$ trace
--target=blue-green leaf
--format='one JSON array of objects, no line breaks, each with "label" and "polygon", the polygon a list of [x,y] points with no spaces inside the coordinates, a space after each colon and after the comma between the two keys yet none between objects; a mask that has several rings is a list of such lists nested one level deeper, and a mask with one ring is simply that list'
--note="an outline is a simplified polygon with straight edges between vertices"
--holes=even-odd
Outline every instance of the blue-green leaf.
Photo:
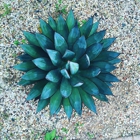
[{"label": "blue-green leaf", "polygon": [[50,97],[57,91],[58,85],[58,84],[52,82],[48,82],[43,89],[41,96],[41,99],[46,99]]},{"label": "blue-green leaf", "polygon": [[22,76],[22,80],[23,79],[31,81],[29,80],[33,81],[36,80],[40,80],[44,78],[45,78],[46,74],[46,72],[37,68],[33,69],[29,71]]},{"label": "blue-green leaf", "polygon": [[90,94],[88,94],[85,92],[80,88],[79,89],[78,87],[79,91],[82,101],[85,105],[86,106],[92,111],[96,113],[98,113],[96,111],[96,107],[94,101],[94,100]]},{"label": "blue-green leaf", "polygon": [[92,28],[93,22],[93,17],[92,17],[88,19],[88,21],[83,24],[83,27],[82,25],[80,29],[81,35],[82,35],[86,36],[84,37],[87,38]]},{"label": "blue-green leaf", "polygon": [[67,70],[65,69],[63,69],[60,71],[61,73],[66,79],[70,79],[70,76]]},{"label": "blue-green leaf", "polygon": [[83,114],[82,113],[82,105],[81,98],[79,92],[77,88],[73,88],[72,91],[71,95],[69,97],[70,102],[72,106],[79,115]]},{"label": "blue-green leaf", "polygon": [[50,81],[55,83],[59,82],[59,81],[61,77],[60,71],[57,69],[49,71],[47,75],[46,74],[46,79]]},{"label": "blue-green leaf", "polygon": [[23,31],[24,36],[25,36],[29,43],[36,46],[40,46],[35,36],[35,34],[25,31]]},{"label": "blue-green leaf", "polygon": [[59,90],[50,98],[50,113],[51,115],[55,114],[57,110],[61,104],[62,96]]},{"label": "blue-green leaf", "polygon": [[107,61],[111,64],[113,64],[113,65],[121,62],[121,59],[117,58],[114,59],[110,61]]},{"label": "blue-green leaf", "polygon": [[70,62],[70,71],[72,75],[77,73],[79,69],[79,64],[74,62]]},{"label": "blue-green leaf", "polygon": [[106,95],[99,93],[98,95],[94,95],[94,97],[101,101],[104,101],[108,103],[108,97],[107,99]]},{"label": "blue-green leaf", "polygon": [[46,49],[54,49],[54,45],[52,41],[48,38],[42,34],[36,33],[36,37],[42,49],[46,52]]},{"label": "blue-green leaf", "polygon": [[104,31],[96,32],[96,33],[92,35],[87,38],[87,47],[91,46],[92,45],[100,42],[103,38],[105,34],[106,30],[102,30]]},{"label": "blue-green leaf", "polygon": [[33,60],[32,60],[35,65],[39,68],[43,70],[48,71],[54,68],[55,68],[50,60],[50,59],[43,57],[39,57],[41,58],[37,58]]},{"label": "blue-green leaf", "polygon": [[70,119],[72,114],[73,109],[68,98],[63,98],[63,104],[64,110],[68,118]]},{"label": "blue-green leaf", "polygon": [[54,31],[56,31],[56,29],[57,29],[55,20],[50,16],[49,15],[48,22],[49,24]]},{"label": "blue-green leaf", "polygon": [[87,54],[83,55],[83,56],[79,61],[80,69],[87,69],[90,65],[90,60],[88,55]]},{"label": "blue-green leaf", "polygon": [[62,54],[64,54],[66,50],[68,47],[68,46],[64,38],[65,37],[63,37],[59,34],[55,32],[54,36],[55,48],[55,49],[61,53]]},{"label": "blue-green leaf", "polygon": [[33,62],[29,61],[28,62],[24,62],[14,66],[13,68],[18,70],[21,71],[28,71],[36,67]]},{"label": "blue-green leaf", "polygon": [[107,50],[116,39],[117,38],[108,38],[104,39],[101,41],[103,48],[103,50]]},{"label": "blue-green leaf", "polygon": [[27,54],[22,54],[24,55],[19,55],[17,58],[24,62],[29,61],[33,59],[34,59],[34,58]]},{"label": "blue-green leaf", "polygon": [[90,32],[89,36],[93,35],[97,30],[98,29],[99,21],[95,22],[92,26],[92,28]]},{"label": "blue-green leaf", "polygon": [[60,88],[60,92],[63,97],[66,98],[70,96],[72,89],[72,88],[69,82],[66,78],[63,77],[61,83]]},{"label": "blue-green leaf", "polygon": [[47,24],[44,20],[40,19],[40,25],[42,32],[45,36],[53,41],[54,35],[54,31],[53,30],[48,23]]},{"label": "blue-green leaf", "polygon": [[83,85],[83,81],[78,78],[79,77],[73,76],[73,78],[72,76],[70,80],[71,86],[76,87],[82,86]]},{"label": "blue-green leaf", "polygon": [[20,85],[24,86],[32,84],[36,82],[37,81],[31,81],[23,79],[21,79],[18,83],[18,85]]},{"label": "blue-green leaf", "polygon": [[73,51],[67,50],[66,50],[62,58],[68,60],[70,60],[74,58],[75,54]]}]

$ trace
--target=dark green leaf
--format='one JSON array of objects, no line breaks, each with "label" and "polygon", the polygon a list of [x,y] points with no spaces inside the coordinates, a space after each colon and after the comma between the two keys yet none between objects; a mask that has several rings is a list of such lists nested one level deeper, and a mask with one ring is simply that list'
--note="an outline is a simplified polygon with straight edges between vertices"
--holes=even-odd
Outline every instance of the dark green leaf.
[{"label": "dark green leaf", "polygon": [[100,68],[91,66],[92,67],[90,67],[86,70],[82,70],[80,74],[83,76],[87,77],[88,78],[96,77],[98,75],[100,75],[98,74],[102,71],[101,70]]},{"label": "dark green leaf", "polygon": [[17,58],[24,62],[29,61],[33,59],[34,59],[34,58],[27,54],[24,54],[17,57]]},{"label": "dark green leaf", "polygon": [[93,35],[97,30],[98,29],[99,21],[95,22],[92,26],[92,28],[90,32],[89,36]]},{"label": "dark green leaf", "polygon": [[72,10],[71,9],[68,15],[66,20],[68,28],[69,28],[69,31],[72,31],[70,30],[74,27],[75,23],[75,20],[74,15]]},{"label": "dark green leaf", "polygon": [[55,114],[57,110],[61,104],[62,96],[59,90],[50,98],[50,113],[51,115]]},{"label": "dark green leaf", "polygon": [[73,57],[74,59],[75,53],[69,50],[66,50],[62,58],[67,60],[71,60]]},{"label": "dark green leaf", "polygon": [[86,21],[82,27],[81,25],[80,32],[81,30],[81,35],[82,35],[86,36],[84,37],[87,38],[92,28],[93,22],[93,17],[89,18],[87,22]]},{"label": "dark green leaf", "polygon": [[33,62],[29,61],[30,62],[24,62],[14,66],[13,68],[18,70],[21,71],[28,71],[36,67]]},{"label": "dark green leaf", "polygon": [[35,84],[33,88],[31,90],[26,99],[26,100],[30,100],[34,99],[39,96],[42,92],[43,88],[47,82],[46,80],[43,80]]},{"label": "dark green leaf", "polygon": [[80,33],[77,23],[75,23],[77,24],[73,27],[68,36],[68,41],[69,49],[72,50],[74,44],[78,39],[80,37]]},{"label": "dark green leaf", "polygon": [[35,34],[25,31],[23,31],[24,36],[25,36],[29,43],[36,46],[40,46],[35,36]]},{"label": "dark green leaf", "polygon": [[86,53],[79,61],[80,69],[87,69],[90,65],[90,60],[88,55]]},{"label": "dark green leaf", "polygon": [[71,95],[69,97],[70,102],[72,106],[79,115],[83,114],[82,113],[82,105],[81,98],[79,92],[77,88],[73,88],[72,91]]},{"label": "dark green leaf", "polygon": [[71,93],[72,89],[72,88],[69,82],[66,78],[63,77],[62,82],[61,80],[60,91],[61,95],[65,98],[69,97]]},{"label": "dark green leaf", "polygon": [[96,111],[96,107],[93,99],[92,96],[83,91],[81,88],[77,88],[79,89],[79,92],[81,96],[82,101],[85,105],[86,106],[91,110],[96,113],[98,113]]},{"label": "dark green leaf", "polygon": [[32,60],[35,65],[39,68],[43,70],[48,71],[54,68],[53,64],[52,63],[50,60],[50,59],[42,57],[38,58],[37,58],[33,60]]},{"label": "dark green leaf", "polygon": [[109,82],[104,82],[110,87],[114,86]]},{"label": "dark green leaf", "polygon": [[92,78],[91,80],[93,81],[98,88],[100,93],[107,95],[113,95],[112,92],[106,83],[97,78]]},{"label": "dark green leaf", "polygon": [[61,73],[66,79],[70,79],[70,76],[67,70],[65,69],[63,69],[60,71]]},{"label": "dark green leaf", "polygon": [[66,50],[68,47],[68,46],[64,38],[59,34],[55,32],[54,36],[55,48],[57,51],[58,51],[62,54],[64,54]]},{"label": "dark green leaf", "polygon": [[64,110],[68,118],[70,119],[72,114],[73,109],[70,103],[68,98],[63,98],[63,104]]},{"label": "dark green leaf", "polygon": [[110,72],[113,71],[116,67],[106,62],[94,62],[92,66],[99,67],[100,68],[102,73]]},{"label": "dark green leaf", "polygon": [[32,80],[32,81],[36,80],[40,80],[44,78],[45,78],[46,74],[46,72],[37,68],[36,68],[34,69],[33,69],[29,71],[22,76],[22,79],[28,80]]},{"label": "dark green leaf", "polygon": [[96,33],[92,35],[87,38],[87,47],[91,46],[92,45],[100,42],[103,38],[105,34],[106,30],[102,30],[104,31],[96,32]]},{"label": "dark green leaf", "polygon": [[57,69],[49,71],[47,75],[46,74],[46,79],[52,82],[56,83],[60,80],[61,76],[60,71]]},{"label": "dark green leaf", "polygon": [[43,100],[39,100],[36,112],[37,113],[44,109],[49,103],[49,99],[45,99]]},{"label": "dark green leaf", "polygon": [[72,76],[70,80],[71,86],[75,87],[79,87],[79,86],[83,85],[83,81],[81,81],[78,77],[74,76],[73,77]]},{"label": "dark green leaf", "polygon": [[25,45],[20,45],[25,52],[34,58],[36,58],[46,56],[46,54],[42,49],[32,45],[24,44]]},{"label": "dark green leaf", "polygon": [[105,38],[107,39],[103,39],[101,42],[103,47],[103,51],[104,49],[107,50],[115,40],[117,38]]},{"label": "dark green leaf", "polygon": [[106,95],[99,93],[98,95],[94,95],[94,97],[101,101],[109,102],[108,101],[108,97],[107,99]]},{"label": "dark green leaf", "polygon": [[100,53],[101,54],[97,56],[95,60],[96,61],[108,61],[112,60],[116,58],[121,54],[116,52],[110,51],[103,51]]},{"label": "dark green leaf", "polygon": [[61,55],[58,51],[52,50],[47,49],[47,52],[53,64],[53,65],[58,66],[60,66],[61,62],[62,62],[61,57]]},{"label": "dark green leaf", "polygon": [[84,36],[81,36],[75,43],[73,47],[73,51],[75,52],[76,56],[75,57],[77,61],[85,52],[86,50],[86,41]]},{"label": "dark green leaf", "polygon": [[121,59],[117,58],[115,59],[114,59],[110,61],[107,61],[111,64],[113,64],[113,65],[121,62]]},{"label": "dark green leaf", "polygon": [[56,30],[56,23],[54,19],[50,16],[49,17],[48,22],[51,27],[55,32]]},{"label": "dark green leaf", "polygon": [[118,80],[118,78],[112,74],[110,73],[103,73],[105,74],[101,74],[97,77],[103,81],[108,82],[119,82],[121,80]]},{"label": "dark green leaf", "polygon": [[94,95],[100,94],[99,93],[99,91],[97,87],[91,80],[85,78],[83,79],[82,79],[84,83],[81,87],[83,87],[81,88],[89,94]]},{"label": "dark green leaf", "polygon": [[54,49],[54,45],[52,41],[48,38],[42,34],[36,33],[36,37],[42,49],[46,52],[46,49]]},{"label": "dark green leaf", "polygon": [[18,85],[20,85],[24,86],[32,84],[36,82],[37,81],[32,81],[21,79],[18,83]]},{"label": "dark green leaf", "polygon": [[89,47],[88,47],[86,52],[92,62],[93,58],[94,59],[101,53],[102,49],[102,45],[98,43],[93,45]]},{"label": "dark green leaf", "polygon": [[58,85],[58,84],[50,82],[48,82],[43,89],[41,96],[41,99],[46,99],[50,97],[57,91]]},{"label": "dark green leaf", "polygon": [[44,20],[40,19],[40,25],[42,32],[45,36],[53,41],[54,39],[54,31],[53,30],[48,23],[47,24]]},{"label": "dark green leaf", "polygon": [[57,32],[60,34],[67,40],[68,34],[69,30],[68,32],[68,28],[66,22],[62,16],[61,15],[58,17],[57,26]]},{"label": "dark green leaf", "polygon": [[78,72],[79,68],[79,64],[74,62],[70,62],[70,70],[71,74],[76,74]]}]

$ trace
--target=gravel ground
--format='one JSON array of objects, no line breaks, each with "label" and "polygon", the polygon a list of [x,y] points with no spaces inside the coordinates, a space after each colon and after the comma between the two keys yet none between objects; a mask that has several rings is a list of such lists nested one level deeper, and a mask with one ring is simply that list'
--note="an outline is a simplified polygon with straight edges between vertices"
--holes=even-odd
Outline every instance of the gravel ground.
[{"label": "gravel ground", "polygon": [[[14,41],[18,39],[20,43],[24,38],[21,30],[32,31],[37,32],[37,28],[39,24],[38,17],[42,17],[45,21],[50,13],[55,19],[58,14],[55,8],[56,1],[54,0],[46,1],[48,0],[0,0],[0,14],[4,14],[3,3],[11,4],[11,13],[3,17],[0,17],[0,140],[43,140],[45,132],[53,129],[57,129],[57,134],[60,138],[85,140],[89,138],[99,140],[110,140],[122,136],[136,135],[140,134],[140,44],[140,0],[90,0],[65,0],[60,7],[67,5],[67,11],[72,7],[77,18],[81,21],[86,19],[92,15],[95,15],[94,22],[101,18],[100,23],[99,30],[107,29],[106,37],[112,37],[117,36],[117,38],[111,49],[123,53],[119,56],[123,61],[118,65],[118,69],[113,72],[122,82],[114,84],[112,91],[116,97],[109,97],[111,103],[109,104],[98,101],[96,101],[98,116],[91,112],[85,107],[83,109],[82,118],[75,114],[74,112],[70,121],[67,118],[62,108],[60,113],[52,117],[49,116],[49,109],[47,108],[36,115],[36,108],[37,102],[32,101],[28,102],[25,102],[26,97],[30,87],[29,86],[23,87],[17,85],[18,82],[22,73],[13,69],[12,66],[20,62],[15,57],[23,52],[19,46],[14,45]],[[69,131],[66,133],[63,128],[64,128]]]}]

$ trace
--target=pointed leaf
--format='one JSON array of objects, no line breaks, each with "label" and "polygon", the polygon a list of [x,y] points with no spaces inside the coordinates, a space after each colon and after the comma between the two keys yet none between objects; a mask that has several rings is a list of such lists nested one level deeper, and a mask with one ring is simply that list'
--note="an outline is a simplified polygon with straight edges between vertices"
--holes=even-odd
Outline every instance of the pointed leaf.
[{"label": "pointed leaf", "polygon": [[61,15],[58,17],[57,26],[57,32],[61,35],[67,40],[68,34],[69,30],[68,32],[68,28],[66,22],[62,16]]},{"label": "pointed leaf", "polygon": [[84,83],[81,87],[81,88],[89,94],[94,95],[100,94],[99,93],[99,91],[96,85],[90,80],[86,78],[85,78],[83,79],[82,79]]},{"label": "pointed leaf", "polygon": [[70,60],[74,58],[75,54],[75,53],[69,50],[66,50],[62,58],[68,60]]},{"label": "pointed leaf", "polygon": [[85,105],[86,106],[92,111],[96,113],[98,113],[96,111],[96,107],[94,101],[94,100],[91,95],[90,95],[85,92],[80,88],[78,88],[79,90],[79,92],[81,96],[82,101]]},{"label": "pointed leaf", "polygon": [[20,45],[25,52],[34,58],[43,57],[41,56],[46,56],[46,54],[42,49],[32,45],[24,44],[25,45]]},{"label": "pointed leaf", "polygon": [[47,49],[47,52],[54,66],[60,66],[61,62],[62,62],[61,57],[61,55],[58,51],[52,50]]},{"label": "pointed leaf", "polygon": [[60,71],[57,69],[49,71],[47,75],[46,74],[46,79],[50,81],[55,83],[59,82],[59,81],[61,77]]},{"label": "pointed leaf", "polygon": [[50,82],[48,82],[43,89],[41,96],[41,99],[46,99],[50,97],[57,91],[58,85],[58,84]]},{"label": "pointed leaf", "polygon": [[77,88],[73,88],[71,95],[69,97],[70,102],[72,106],[79,115],[83,114],[82,113],[82,105],[81,98],[79,92]]},{"label": "pointed leaf", "polygon": [[42,92],[43,88],[47,82],[46,80],[41,80],[40,82],[36,83],[32,89],[31,90],[26,99],[28,101],[34,99],[39,96]]},{"label": "pointed leaf", "polygon": [[45,99],[43,100],[39,100],[37,107],[36,113],[37,113],[44,109],[49,103],[49,99]]},{"label": "pointed leaf", "polygon": [[73,47],[73,51],[75,52],[76,56],[75,55],[76,61],[78,59],[85,53],[86,49],[86,41],[84,36],[81,36],[76,42]]},{"label": "pointed leaf", "polygon": [[103,51],[100,53],[101,54],[97,56],[99,57],[96,57],[95,61],[100,61],[98,60],[103,61],[108,61],[112,60],[116,58],[121,54],[116,52],[110,51]]},{"label": "pointed leaf", "polygon": [[90,66],[87,70],[83,70],[79,73],[83,76],[89,78],[96,77],[98,75],[100,75],[98,74],[102,71],[101,70],[100,68],[91,66],[91,68]]},{"label": "pointed leaf", "polygon": [[50,132],[51,138],[51,140],[53,140],[54,139],[56,134],[56,130],[54,130]]},{"label": "pointed leaf", "polygon": [[79,64],[74,62],[70,62],[70,71],[72,75],[77,73],[79,69]]},{"label": "pointed leaf", "polygon": [[44,21],[45,20],[40,19],[40,25],[42,32],[45,36],[53,41],[54,33],[53,29],[51,28],[49,24]]},{"label": "pointed leaf", "polygon": [[69,49],[72,50],[74,44],[78,39],[80,36],[80,31],[78,27],[77,22],[76,25],[73,27],[68,36],[68,41]]},{"label": "pointed leaf", "polygon": [[101,101],[109,102],[108,101],[108,97],[107,99],[106,95],[102,94],[99,93],[98,95],[94,95],[94,97]]},{"label": "pointed leaf", "polygon": [[88,47],[86,52],[92,62],[93,58],[94,59],[101,53],[102,49],[102,45],[98,43],[93,45],[89,47]]},{"label": "pointed leaf", "polygon": [[110,87],[114,86],[109,82],[104,82]]},{"label": "pointed leaf", "polygon": [[18,83],[18,85],[20,85],[24,86],[32,84],[36,82],[37,81],[32,81],[21,79]]},{"label": "pointed leaf", "polygon": [[35,65],[39,68],[43,70],[48,71],[54,68],[55,68],[50,60],[50,59],[42,57],[38,58],[37,58],[33,60],[32,60]]},{"label": "pointed leaf", "polygon": [[121,59],[117,58],[114,59],[110,61],[107,61],[111,64],[113,64],[113,65],[121,62]]},{"label": "pointed leaf", "polygon": [[75,87],[79,87],[79,86],[83,85],[83,81],[81,81],[78,77],[74,76],[73,78],[72,76],[70,80],[71,86]]},{"label": "pointed leaf", "polygon": [[51,135],[48,131],[48,133],[46,133],[45,138],[45,140],[53,140],[51,139]]},{"label": "pointed leaf", "polygon": [[70,76],[67,70],[65,69],[63,69],[60,71],[61,73],[66,79],[70,79]]},{"label": "pointed leaf", "polygon": [[61,104],[62,96],[59,90],[50,98],[50,113],[51,115],[55,114],[57,110]]},{"label": "pointed leaf", "polygon": [[48,22],[51,27],[55,32],[56,30],[56,23],[54,19],[50,16],[49,17]]},{"label": "pointed leaf", "polygon": [[54,45],[52,41],[48,38],[42,34],[36,33],[36,37],[41,47],[45,52],[46,50],[47,49],[54,49]]},{"label": "pointed leaf", "polygon": [[33,62],[29,61],[30,62],[24,62],[14,66],[13,68],[18,70],[21,71],[28,71],[36,67]]},{"label": "pointed leaf", "polygon": [[102,30],[104,31],[96,32],[96,33],[92,35],[87,38],[87,47],[91,46],[92,45],[100,42],[103,38],[105,34],[106,30]]},{"label": "pointed leaf", "polygon": [[110,73],[103,73],[105,74],[101,74],[97,77],[101,80],[107,82],[119,82],[121,80],[118,80],[118,78],[112,74]]},{"label": "pointed leaf", "polygon": [[86,36],[84,37],[87,38],[92,28],[93,22],[93,17],[92,17],[90,18],[89,18],[87,22],[85,22],[83,26],[80,28],[81,34],[82,35]]},{"label": "pointed leaf", "polygon": [[33,59],[34,59],[34,58],[27,54],[24,54],[17,57],[17,58],[24,62],[29,61]]},{"label": "pointed leaf", "polygon": [[90,32],[89,36],[93,35],[97,30],[98,29],[99,21],[95,22],[92,26],[92,28]]},{"label": "pointed leaf", "polygon": [[104,39],[101,41],[103,48],[103,50],[107,50],[116,39],[117,38],[108,38]]},{"label": "pointed leaf", "polygon": [[64,38],[59,34],[55,32],[54,36],[55,48],[57,51],[58,51],[62,54],[64,54],[66,50],[68,47],[68,46]]},{"label": "pointed leaf", "polygon": [[113,95],[112,92],[106,83],[97,78],[91,78],[91,79],[95,84],[98,88],[100,93],[107,95]]},{"label": "pointed leaf", "polygon": [[95,62],[91,65],[97,67],[99,67],[100,68],[102,73],[110,72],[114,70],[116,67],[106,62],[102,62],[104,61],[100,62]]},{"label": "pointed leaf", "polygon": [[40,46],[35,36],[35,34],[25,31],[23,31],[24,36],[25,36],[29,43],[36,46]]},{"label": "pointed leaf", "polygon": [[68,28],[69,28],[69,31],[72,31],[70,30],[74,27],[75,23],[75,20],[74,15],[72,10],[71,9],[68,15],[66,20]]},{"label": "pointed leaf", "polygon": [[73,109],[68,98],[63,98],[63,104],[64,110],[69,120],[71,117]]},{"label": "pointed leaf", "polygon": [[29,71],[22,76],[22,79],[29,80],[34,80],[32,81],[36,80],[40,80],[44,78],[45,78],[46,74],[46,72],[37,68],[36,68],[34,69],[33,69]]},{"label": "pointed leaf", "polygon": [[87,69],[90,65],[90,60],[88,55],[86,53],[79,61],[80,69]]},{"label": "pointed leaf", "polygon": [[61,80],[60,91],[61,95],[65,98],[69,97],[71,93],[72,89],[72,88],[69,82],[66,78],[63,77],[62,82]]}]

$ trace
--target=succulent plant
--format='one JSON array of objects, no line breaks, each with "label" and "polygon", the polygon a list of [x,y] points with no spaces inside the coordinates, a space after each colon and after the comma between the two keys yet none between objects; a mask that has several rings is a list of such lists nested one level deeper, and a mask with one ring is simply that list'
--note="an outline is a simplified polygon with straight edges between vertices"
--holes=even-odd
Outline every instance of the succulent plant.
[{"label": "succulent plant", "polygon": [[34,86],[31,90],[27,97],[27,100],[39,99],[37,109],[37,113],[43,109],[48,105],[49,105],[51,115],[58,113],[60,109],[62,105],[68,118],[70,118],[72,114],[73,108],[80,116],[82,112],[82,103],[86,106],[91,110],[96,113],[96,106],[94,102],[95,98],[99,99],[99,100],[108,102],[107,95],[113,95],[110,89],[111,83],[120,81],[111,73],[115,68],[114,64],[119,63],[121,59],[118,59],[119,53],[112,51],[108,51],[108,49],[115,40],[116,38],[104,38],[106,30],[104,30],[97,32],[99,21],[93,23],[93,17],[90,17],[82,26],[78,27],[77,22],[75,18],[72,10],[71,9],[65,21],[61,14],[56,22],[50,15],[47,22],[40,18],[40,26],[42,33],[34,33],[23,31],[23,33],[29,43],[30,44],[20,44],[21,48],[25,51],[25,53],[17,57],[23,62],[13,67],[16,68],[15,69],[26,72],[21,78],[20,82],[17,84],[24,86],[34,84]]}]

